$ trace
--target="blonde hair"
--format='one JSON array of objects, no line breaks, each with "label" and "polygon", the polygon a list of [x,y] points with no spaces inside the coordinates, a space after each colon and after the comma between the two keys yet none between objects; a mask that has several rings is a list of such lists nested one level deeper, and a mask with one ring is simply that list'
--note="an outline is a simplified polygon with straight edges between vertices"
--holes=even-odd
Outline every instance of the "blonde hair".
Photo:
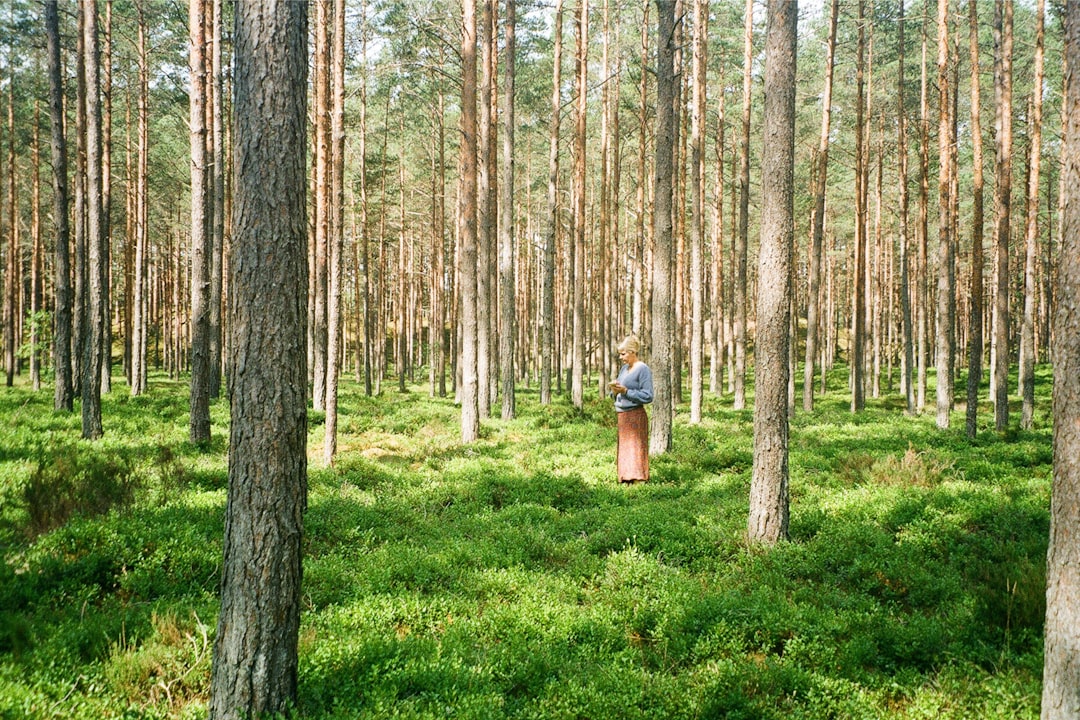
[{"label": "blonde hair", "polygon": [[618,347],[619,351],[632,352],[637,355],[640,351],[641,344],[636,335],[630,334],[623,341],[619,343]]}]

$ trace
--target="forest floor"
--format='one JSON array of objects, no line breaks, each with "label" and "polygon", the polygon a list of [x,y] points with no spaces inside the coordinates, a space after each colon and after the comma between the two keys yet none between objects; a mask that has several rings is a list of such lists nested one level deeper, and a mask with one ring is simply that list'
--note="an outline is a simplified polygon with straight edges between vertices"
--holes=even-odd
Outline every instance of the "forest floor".
[{"label": "forest floor", "polygon": [[[745,536],[752,465],[752,411],[731,411],[729,398],[708,397],[702,423],[690,426],[684,405],[675,416],[673,452],[653,459],[650,483],[624,488],[614,481],[615,420],[609,404],[593,398],[579,412],[564,397],[541,407],[535,388],[520,389],[515,421],[484,420],[479,442],[462,446],[453,398],[432,399],[423,385],[399,395],[393,382],[372,399],[350,380],[343,381],[338,465],[321,468],[322,413],[311,412],[298,708],[303,718],[976,718],[1038,718],[1052,452],[1048,368],[1040,368],[1036,430],[994,433],[989,404],[974,442],[964,436],[962,407],[947,431],[936,430],[933,412],[907,418],[895,393],[851,415],[842,367],[813,413],[797,412],[791,427],[791,540],[769,550],[747,546]],[[131,399],[121,378],[103,402],[105,438],[93,444],[79,440],[79,416],[52,412],[52,393],[18,385],[0,391],[0,718],[205,718],[226,502],[228,405],[213,403],[213,442],[204,449],[187,443],[187,385],[153,375],[147,395]]]}]

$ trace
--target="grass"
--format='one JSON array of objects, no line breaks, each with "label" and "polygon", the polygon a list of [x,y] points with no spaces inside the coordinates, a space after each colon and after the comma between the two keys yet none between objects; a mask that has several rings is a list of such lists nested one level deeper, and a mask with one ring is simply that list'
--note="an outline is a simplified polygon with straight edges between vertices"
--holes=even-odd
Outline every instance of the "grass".
[{"label": "grass", "polygon": [[[905,418],[894,397],[869,401],[866,412],[852,417],[844,395],[828,395],[791,422],[791,541],[769,551],[747,546],[744,538],[752,460],[752,413],[731,411],[729,399],[707,398],[703,423],[690,427],[683,411],[676,416],[673,452],[653,460],[652,482],[625,489],[613,480],[614,420],[607,405],[594,399],[579,411],[560,398],[545,408],[531,389],[520,390],[517,420],[484,420],[481,441],[465,447],[458,441],[457,410],[450,399],[431,399],[423,386],[370,399],[348,381],[343,388],[339,463],[334,469],[321,468],[322,417],[313,413],[297,714],[306,718],[1029,718],[1038,716],[1046,543],[1052,463],[1047,396],[1040,396],[1036,430],[994,433],[989,412],[975,441],[965,439],[959,410],[949,431],[936,430],[932,414]],[[50,394],[16,386],[0,395],[0,718],[205,718],[217,603],[226,480],[227,404],[214,403],[214,441],[205,449],[187,443],[186,387],[155,376],[148,395],[130,399],[121,381],[104,401],[106,437],[95,445],[79,440],[79,417],[53,413]]]}]

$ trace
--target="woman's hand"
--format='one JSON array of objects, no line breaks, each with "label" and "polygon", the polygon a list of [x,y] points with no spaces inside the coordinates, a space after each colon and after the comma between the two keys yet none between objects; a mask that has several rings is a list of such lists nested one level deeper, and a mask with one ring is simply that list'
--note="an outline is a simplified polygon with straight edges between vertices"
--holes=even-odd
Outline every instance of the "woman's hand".
[{"label": "woman's hand", "polygon": [[609,382],[609,387],[612,392],[616,394],[621,394],[627,391],[627,387],[617,382]]}]

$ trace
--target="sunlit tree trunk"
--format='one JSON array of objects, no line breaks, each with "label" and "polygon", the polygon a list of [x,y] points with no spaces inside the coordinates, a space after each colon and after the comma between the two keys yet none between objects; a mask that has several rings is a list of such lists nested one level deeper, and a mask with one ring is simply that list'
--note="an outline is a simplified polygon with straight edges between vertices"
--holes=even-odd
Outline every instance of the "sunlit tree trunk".
[{"label": "sunlit tree trunk", "polygon": [[652,290],[652,317],[651,340],[648,350],[654,379],[654,400],[650,426],[650,454],[663,454],[672,448],[672,390],[669,383],[675,329],[671,327],[671,305],[673,301],[672,253],[673,249],[672,222],[675,105],[674,100],[678,88],[674,74],[675,10],[673,0],[656,0],[658,56],[657,66],[656,145],[654,193],[654,244]]},{"label": "sunlit tree trunk", "polygon": [[459,174],[458,231],[460,247],[460,285],[462,334],[460,359],[461,373],[461,425],[463,442],[473,442],[479,438],[479,380],[477,374],[478,333],[477,328],[477,190],[476,75],[476,11],[475,0],[463,0],[463,18],[461,46],[462,72],[462,109],[460,123],[461,144],[460,149]]},{"label": "sunlit tree trunk", "polygon": [[812,230],[808,271],[807,324],[803,386],[803,410],[810,412],[813,408],[814,368],[820,324],[821,270],[829,142],[831,127],[832,88],[839,8],[839,0],[832,0],[830,7],[829,33],[826,52],[824,89],[822,95],[822,119],[818,146],[814,157],[813,180],[813,205]]},{"label": "sunlit tree trunk", "polygon": [[328,324],[327,311],[328,267],[330,168],[330,47],[329,32],[331,19],[329,11],[331,0],[313,0],[314,14],[313,80],[312,84],[313,106],[311,111],[313,120],[313,221],[312,272],[309,305],[312,310],[310,329],[310,357],[312,380],[312,405],[315,410],[324,410],[327,384]]},{"label": "sunlit tree trunk", "polygon": [[504,105],[502,109],[504,122],[502,144],[502,194],[500,206],[501,220],[499,231],[499,279],[501,311],[500,315],[499,350],[502,397],[501,416],[505,421],[515,417],[515,318],[515,241],[514,212],[515,168],[514,162],[515,78],[516,46],[515,42],[516,0],[506,0],[504,21],[505,53]]},{"label": "sunlit tree trunk", "polygon": [[229,385],[231,404],[228,500],[226,510],[221,606],[214,648],[210,694],[210,717],[219,720],[283,714],[296,703],[303,525],[307,486],[306,256],[307,228],[305,153],[306,138],[307,4],[287,2],[273,4],[238,4],[235,28],[235,115],[233,136],[237,169],[232,224],[235,230],[229,258]]},{"label": "sunlit tree trunk", "polygon": [[866,145],[865,44],[865,0],[858,0],[858,38],[856,68],[855,172],[855,219],[853,268],[851,344],[850,367],[852,395],[850,407],[852,412],[858,412],[864,409],[865,401],[865,352],[866,330],[867,244],[866,202],[867,194]]},{"label": "sunlit tree trunk", "polygon": [[209,38],[212,48],[210,67],[211,78],[209,86],[211,93],[210,115],[212,119],[210,144],[213,170],[210,189],[213,212],[210,234],[212,244],[210,294],[210,398],[219,398],[221,389],[223,356],[222,341],[222,305],[226,217],[225,179],[226,175],[224,80],[223,51],[223,0],[212,0],[212,13],[210,23]]},{"label": "sunlit tree trunk", "polygon": [[210,378],[211,368],[210,345],[210,288],[212,247],[207,214],[209,197],[206,114],[205,105],[207,98],[206,45],[206,0],[192,0],[189,4],[189,68],[191,88],[190,96],[191,208],[191,310],[192,314],[190,412],[189,436],[192,443],[198,444],[210,441]]},{"label": "sunlit tree trunk", "polygon": [[580,0],[575,16],[577,30],[575,128],[574,136],[573,231],[572,310],[573,314],[572,333],[571,396],[574,407],[583,407],[584,397],[585,336],[586,253],[585,246],[586,223],[585,210],[586,153],[588,57],[588,0]]},{"label": "sunlit tree trunk", "polygon": [[1013,9],[1012,0],[996,0],[994,22],[995,66],[995,127],[996,171],[994,204],[995,224],[994,231],[996,284],[993,323],[993,376],[995,415],[995,427],[998,432],[1005,430],[1008,424],[1009,312],[1009,244],[1011,205],[1012,145],[1012,89]]},{"label": "sunlit tree trunk", "polygon": [[39,140],[40,117],[39,106],[35,102],[34,124],[32,133],[31,152],[32,168],[31,207],[30,308],[30,326],[29,333],[30,355],[30,375],[32,388],[35,392],[41,389],[41,352],[39,347],[42,329],[41,316],[43,297],[43,251],[40,221],[40,159]]},{"label": "sunlit tree trunk", "polygon": [[331,84],[332,88],[330,134],[331,141],[330,196],[330,222],[328,247],[326,400],[324,405],[326,410],[323,455],[324,465],[332,465],[337,447],[338,401],[338,386],[343,343],[342,288],[345,218],[344,165],[345,139],[344,116],[345,92],[345,0],[333,0],[333,34],[331,52]]},{"label": "sunlit tree trunk", "polygon": [[929,347],[928,237],[929,215],[929,118],[927,57],[928,53],[927,25],[929,13],[924,11],[921,28],[920,117],[920,177],[917,234],[916,310],[917,336],[917,377],[916,406],[921,413],[926,403],[927,371]]},{"label": "sunlit tree trunk", "polygon": [[478,335],[477,346],[478,400],[480,417],[490,417],[492,412],[491,378],[498,365],[491,351],[495,330],[494,325],[495,305],[492,300],[493,292],[491,271],[498,220],[497,193],[497,120],[495,111],[496,103],[496,0],[481,0],[480,46],[481,56],[479,104],[478,151],[478,187],[477,272],[476,310]]},{"label": "sunlit tree trunk", "polygon": [[949,428],[952,402],[953,384],[951,356],[954,347],[955,297],[952,282],[951,260],[952,256],[951,195],[951,165],[950,157],[952,138],[949,110],[951,94],[948,60],[949,39],[948,26],[949,0],[938,0],[938,53],[937,60],[939,99],[939,126],[938,130],[939,152],[939,212],[937,269],[938,281],[936,324],[936,390],[937,428]]},{"label": "sunlit tree trunk", "polygon": [[1044,41],[1044,20],[1045,0],[1039,0],[1036,4],[1036,40],[1030,128],[1030,156],[1027,203],[1027,219],[1025,240],[1024,308],[1020,348],[1020,386],[1022,401],[1021,428],[1030,430],[1033,426],[1035,377],[1034,370],[1037,356],[1035,331],[1037,291],[1036,268],[1038,257],[1039,223],[1038,219],[1041,148],[1041,127],[1043,119]]},{"label": "sunlit tree trunk", "polygon": [[552,377],[555,351],[555,302],[555,249],[557,244],[559,223],[558,179],[559,173],[559,144],[562,32],[562,0],[556,0],[554,20],[553,61],[553,79],[551,103],[551,116],[549,134],[547,203],[547,226],[545,231],[542,258],[542,274],[540,327],[541,347],[540,401],[543,405],[551,404]]},{"label": "sunlit tree trunk", "polygon": [[742,103],[742,130],[740,138],[738,223],[734,239],[735,244],[734,259],[734,330],[735,352],[734,385],[734,410],[745,409],[746,399],[745,388],[746,366],[747,302],[747,269],[749,209],[749,168],[752,73],[753,53],[753,0],[747,0],[744,16],[743,90]]},{"label": "sunlit tree trunk", "polygon": [[690,283],[691,301],[691,318],[690,379],[691,401],[690,423],[699,423],[702,417],[704,341],[704,279],[703,275],[705,219],[705,159],[704,148],[705,126],[708,0],[693,0],[693,13],[694,23],[692,69],[691,150],[691,162],[690,166],[692,195]]},{"label": "sunlit tree trunk", "polygon": [[710,392],[719,396],[723,391],[723,369],[725,341],[725,323],[726,309],[724,301],[725,268],[724,259],[724,205],[725,193],[724,170],[725,115],[724,68],[721,64],[717,111],[717,136],[715,145],[716,161],[715,191],[712,223],[710,273],[710,301],[711,319],[709,331],[710,353]]},{"label": "sunlit tree trunk", "polygon": [[1060,156],[1062,165],[1061,240],[1056,290],[1057,299],[1051,353],[1054,364],[1053,423],[1054,466],[1047,568],[1047,585],[1041,720],[1074,720],[1080,716],[1080,544],[1075,540],[1080,534],[1080,73],[1080,1],[1068,0],[1065,10],[1065,83],[1062,113],[1063,143]]},{"label": "sunlit tree trunk", "polygon": [[794,231],[793,198],[797,5],[796,0],[769,0],[766,33],[764,135],[762,158],[762,211],[755,362],[754,451],[748,530],[749,542],[773,544],[788,537],[789,511],[788,482],[788,374],[791,268]]}]

